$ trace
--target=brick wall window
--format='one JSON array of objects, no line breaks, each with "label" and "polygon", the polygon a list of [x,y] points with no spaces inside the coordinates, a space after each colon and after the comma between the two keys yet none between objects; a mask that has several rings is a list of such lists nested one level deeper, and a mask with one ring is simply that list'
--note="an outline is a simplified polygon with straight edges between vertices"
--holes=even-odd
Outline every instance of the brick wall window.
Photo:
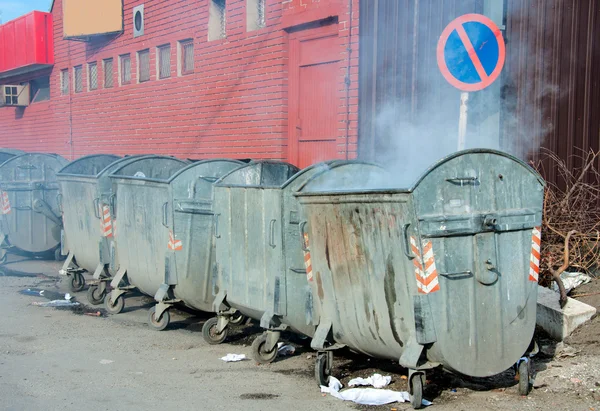
[{"label": "brick wall window", "polygon": [[194,48],[193,39],[189,39],[178,42],[178,54],[178,75],[185,75],[190,74],[194,72]]},{"label": "brick wall window", "polygon": [[209,42],[211,40],[222,39],[226,37],[226,0],[210,0],[209,7],[208,38]]},{"label": "brick wall window", "polygon": [[104,82],[104,88],[109,88],[113,87],[113,60],[114,59],[111,58],[103,60]]},{"label": "brick wall window", "polygon": [[61,92],[62,95],[67,95],[69,92],[69,73],[68,69],[63,69],[65,70],[61,70],[60,76]]},{"label": "brick wall window", "polygon": [[150,80],[150,53],[148,49],[137,52],[138,62],[138,82],[145,82]]},{"label": "brick wall window", "polygon": [[89,90],[96,90],[98,87],[98,71],[97,64],[98,63],[94,62],[92,63],[88,63],[88,86]]},{"label": "brick wall window", "polygon": [[119,61],[120,79],[120,85],[129,84],[131,81],[131,59],[130,54],[120,55]]},{"label": "brick wall window", "polygon": [[157,70],[159,79],[169,78],[171,75],[171,48],[169,44],[161,46],[157,47],[157,62],[158,68]]},{"label": "brick wall window", "polygon": [[266,27],[266,0],[247,0],[246,5],[246,23],[247,31],[251,31]]},{"label": "brick wall window", "polygon": [[83,79],[82,66],[80,65],[74,67],[74,91],[75,93],[79,93],[83,91]]}]

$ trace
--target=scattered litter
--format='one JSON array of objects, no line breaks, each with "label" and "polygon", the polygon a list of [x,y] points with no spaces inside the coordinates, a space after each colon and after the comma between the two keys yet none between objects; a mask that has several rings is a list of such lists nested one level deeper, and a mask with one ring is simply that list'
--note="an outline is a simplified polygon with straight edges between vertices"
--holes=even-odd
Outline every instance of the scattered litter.
[{"label": "scattered litter", "polygon": [[68,293],[66,293],[64,297],[66,301],[67,300],[71,300],[72,298],[72,296]]},{"label": "scattered litter", "polygon": [[94,313],[92,312],[84,313],[84,315],[99,317],[101,317],[101,313],[102,312],[98,311]]},{"label": "scattered litter", "polygon": [[72,306],[76,306],[80,305],[80,303],[67,300],[52,300],[54,301],[44,302],[32,302],[31,304],[35,306],[46,307],[59,307]]},{"label": "scattered litter", "polygon": [[27,288],[18,292],[24,295],[39,296],[43,296],[44,290],[34,289]]},{"label": "scattered litter", "polygon": [[[396,391],[370,388],[355,388],[347,389],[341,392],[342,384],[337,378],[330,376],[329,379],[329,386],[321,386],[321,393],[328,393],[334,397],[342,400],[356,402],[354,403],[365,405],[382,405],[397,402],[407,402],[411,400],[408,392],[400,392]],[[432,404],[432,403],[426,400],[422,400],[423,405],[428,406]]]},{"label": "scattered litter", "polygon": [[[589,283],[592,279],[589,275],[579,272],[564,272],[560,274],[560,275],[567,293],[568,294],[574,289],[581,285]],[[554,281],[552,285],[553,291],[559,292],[558,284]]]},{"label": "scattered litter", "polygon": [[103,359],[99,361],[100,364],[105,365],[110,364],[114,362],[113,360]]},{"label": "scattered litter", "polygon": [[348,385],[351,387],[356,386],[361,386],[370,385],[376,388],[383,388],[391,383],[391,376],[383,376],[379,374],[375,373],[370,377],[366,378],[355,378],[349,381]]},{"label": "scattered litter", "polygon": [[575,384],[579,384],[583,381],[577,378],[571,378],[570,381]]},{"label": "scattered litter", "polygon": [[284,344],[283,342],[279,342],[278,345],[278,355],[281,356],[286,356],[293,355],[295,352],[295,347],[289,344],[285,345]]},{"label": "scattered litter", "polygon": [[308,354],[306,358],[309,359],[313,358],[313,357],[310,353],[309,356]]},{"label": "scattered litter", "polygon": [[406,380],[409,378],[407,376],[403,375],[401,377],[402,380]]},{"label": "scattered litter", "polygon": [[571,346],[564,343],[565,342],[560,342],[556,344],[556,345],[554,354],[555,358],[563,358],[576,357],[580,352],[580,350],[578,350]]},{"label": "scattered litter", "polygon": [[220,358],[222,360],[226,362],[236,362],[246,360],[247,358],[245,354],[232,354],[230,353],[225,356]]}]

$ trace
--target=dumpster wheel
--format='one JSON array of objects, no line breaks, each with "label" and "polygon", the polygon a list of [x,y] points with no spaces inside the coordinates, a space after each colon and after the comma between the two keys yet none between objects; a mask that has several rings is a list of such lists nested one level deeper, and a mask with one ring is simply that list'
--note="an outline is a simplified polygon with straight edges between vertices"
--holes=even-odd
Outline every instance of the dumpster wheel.
[{"label": "dumpster wheel", "polygon": [[414,409],[418,409],[422,408],[423,390],[424,374],[420,372],[415,372],[410,376],[409,381],[410,386],[409,388],[411,404]]},{"label": "dumpster wheel", "polygon": [[217,332],[217,328],[218,318],[214,316],[205,322],[202,328],[203,337],[206,342],[212,345],[216,345],[222,343],[226,339],[228,332],[228,327],[224,328],[222,332],[220,333]]},{"label": "dumpster wheel", "polygon": [[87,298],[89,303],[93,305],[99,305],[103,303],[105,299],[106,295],[106,290],[103,291],[105,292],[101,292],[99,286],[97,285],[90,285],[87,291]]},{"label": "dumpster wheel", "polygon": [[149,309],[148,315],[148,323],[152,329],[157,331],[161,331],[165,329],[169,325],[170,321],[170,314],[168,310],[166,310],[162,313],[161,318],[157,320],[155,315],[156,311],[156,306],[154,306]]},{"label": "dumpster wheel", "polygon": [[315,377],[317,382],[319,386],[328,386],[329,382],[329,378],[331,373],[332,361],[333,356],[331,352],[319,352],[317,356],[315,363]]},{"label": "dumpster wheel", "polygon": [[233,316],[231,316],[229,323],[236,326],[244,324],[247,320],[247,317],[245,316],[241,313],[240,312],[236,312]]},{"label": "dumpster wheel", "polygon": [[271,351],[266,351],[265,347],[267,342],[267,335],[268,334],[264,333],[259,336],[255,338],[252,344],[252,349],[253,357],[258,363],[263,364],[268,364],[274,361],[277,355],[278,348],[276,344]]},{"label": "dumpster wheel", "polygon": [[123,310],[124,306],[124,298],[121,296],[117,297],[116,301],[113,302],[111,293],[110,293],[105,297],[104,301],[105,307],[108,312],[112,314],[117,314],[121,312]]},{"label": "dumpster wheel", "polygon": [[519,394],[523,396],[527,396],[530,392],[531,385],[530,382],[530,364],[528,360],[521,360],[518,365],[517,371],[518,375],[518,390]]},{"label": "dumpster wheel", "polygon": [[70,275],[70,288],[72,292],[78,292],[82,291],[85,287],[85,280],[84,276],[80,273],[79,272],[75,272]]}]

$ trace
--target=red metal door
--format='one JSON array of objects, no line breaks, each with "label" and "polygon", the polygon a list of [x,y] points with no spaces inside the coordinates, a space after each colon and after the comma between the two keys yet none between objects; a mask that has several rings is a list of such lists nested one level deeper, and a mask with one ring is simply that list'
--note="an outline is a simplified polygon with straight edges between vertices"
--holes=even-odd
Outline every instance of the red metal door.
[{"label": "red metal door", "polygon": [[306,30],[290,34],[290,88],[288,110],[288,161],[302,168],[321,161],[338,158],[337,147],[337,132],[338,106],[340,97],[338,89],[343,82],[338,78],[339,70],[339,44],[336,25]]}]

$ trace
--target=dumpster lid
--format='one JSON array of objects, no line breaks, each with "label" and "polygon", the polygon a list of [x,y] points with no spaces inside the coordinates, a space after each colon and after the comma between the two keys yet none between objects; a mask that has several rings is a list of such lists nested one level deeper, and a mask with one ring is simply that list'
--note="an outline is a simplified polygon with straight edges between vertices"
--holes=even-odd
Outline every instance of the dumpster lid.
[{"label": "dumpster lid", "polygon": [[95,154],[82,157],[68,164],[59,171],[57,175],[62,176],[70,175],[71,176],[99,176],[105,168],[112,164],[116,161],[122,159],[118,156],[109,154]]},{"label": "dumpster lid", "polygon": [[207,174],[198,177],[211,183],[215,183],[219,180],[220,176],[216,176],[213,174],[220,174],[213,172],[217,170],[211,170],[210,166],[219,163],[225,163],[230,164],[243,165],[244,163],[238,160],[228,159],[224,159],[216,158],[218,159],[196,160],[192,162],[192,163],[181,169],[175,172],[168,180],[169,183],[173,181],[187,171],[192,168],[201,167],[206,168]]},{"label": "dumpster lid", "polygon": [[162,156],[150,155],[138,157],[133,159],[127,158],[128,161],[123,161],[123,164],[112,172],[109,177],[113,178],[161,182],[165,183],[169,181],[172,176],[180,170],[191,163],[188,161],[169,156]]},{"label": "dumpster lid", "polygon": [[0,164],[4,163],[7,160],[17,155],[23,154],[25,153],[19,150],[9,149],[0,149]]},{"label": "dumpster lid", "polygon": [[[350,169],[356,169],[360,168],[363,173],[373,172],[369,169],[373,167],[382,170],[380,166],[373,163],[356,160],[332,160],[314,164],[302,170],[293,176],[282,185],[282,189],[290,188],[295,191],[302,191],[305,186],[310,183],[315,187],[322,186],[328,182],[333,184],[332,187],[337,187],[341,182],[335,180],[339,180],[342,174]],[[351,178],[356,182],[357,178],[354,174]],[[324,176],[324,181],[321,182],[320,176]],[[320,181],[318,184],[316,180]],[[333,174],[329,173],[333,171]]]},{"label": "dumpster lid", "polygon": [[69,162],[61,156],[57,154],[41,153],[24,153],[10,158],[6,161],[0,165],[0,170],[4,170],[13,166],[14,164],[26,162],[31,163],[31,165],[34,169],[37,162],[35,159],[41,160],[43,158],[50,160],[55,160],[57,169],[61,169]]},{"label": "dumpster lid", "polygon": [[[312,177],[299,191],[296,195],[340,194],[354,192],[388,192],[392,193],[403,192],[407,193],[415,190],[425,177],[433,171],[454,158],[469,154],[485,153],[499,155],[511,159],[525,168],[534,175],[539,180],[541,184],[545,184],[543,179],[536,171],[523,161],[507,153],[501,151],[490,149],[470,149],[457,152],[447,156],[441,159],[428,168],[421,174],[417,180],[408,187],[399,187],[395,181],[396,177],[381,166],[371,163],[371,166],[374,166],[381,170],[369,175],[365,170],[353,169],[351,174],[340,174],[341,179],[334,177],[332,173],[336,173],[336,165],[332,166],[330,170],[326,170]],[[363,175],[359,174],[362,170],[365,174]]]},{"label": "dumpster lid", "polygon": [[279,187],[299,171],[298,167],[286,162],[271,160],[259,160],[261,161],[252,162],[242,166],[230,172],[215,183],[220,186],[235,186],[258,187]]}]

